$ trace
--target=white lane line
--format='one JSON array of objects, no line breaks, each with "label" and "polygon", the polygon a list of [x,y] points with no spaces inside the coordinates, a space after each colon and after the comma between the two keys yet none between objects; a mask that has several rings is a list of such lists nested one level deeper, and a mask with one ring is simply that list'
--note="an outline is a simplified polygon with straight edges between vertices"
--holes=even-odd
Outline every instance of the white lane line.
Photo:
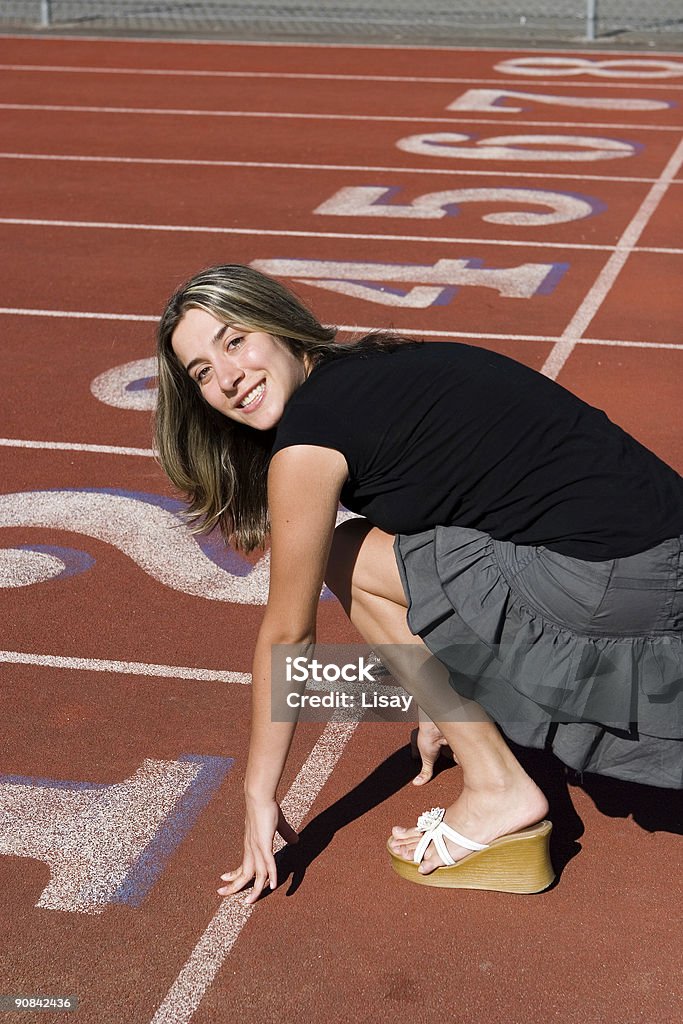
[{"label": "white lane line", "polygon": [[[0,64],[0,70],[33,72],[140,75],[183,77],[250,78],[277,79],[349,81],[419,84],[492,84],[492,77],[471,78],[438,76],[364,75],[356,74],[261,71],[236,71],[214,70],[133,68],[56,65],[42,65]],[[624,83],[611,80],[559,82],[552,76],[546,79],[534,77],[533,86],[550,86],[569,89],[576,87],[594,89],[606,86],[625,89],[644,88],[664,90],[680,88],[680,83],[672,80],[669,84],[652,83],[641,81]],[[521,79],[515,78],[511,79],[495,78],[495,86],[508,85],[519,88]],[[286,44],[269,43],[268,45],[290,45]],[[602,52],[591,50],[592,55]],[[683,78],[683,61],[680,72]],[[514,52],[508,49],[499,52]],[[670,54],[677,57],[681,54]]]},{"label": "white lane line", "polygon": [[[254,910],[256,905],[246,905],[244,893],[223,899],[218,909],[151,1020],[150,1024],[187,1024],[194,1014],[206,991],[216,976]],[[293,827],[298,830],[340,758],[358,723],[331,720],[325,728],[281,803],[283,814]],[[276,853],[286,844],[277,836],[274,846]]]},{"label": "white lane line", "polygon": [[[538,172],[508,171],[494,171],[482,169],[424,168],[364,165],[288,163],[284,162],[212,160],[171,158],[156,158],[57,154],[0,152],[0,159],[12,160],[16,159],[29,160],[89,162],[162,165],[225,167],[267,169],[355,172],[364,173],[428,174],[447,175],[452,178],[463,175],[477,177],[488,176],[504,178],[539,178]],[[561,173],[543,173],[543,178],[589,181],[621,182],[649,184],[658,179],[648,177]]]},{"label": "white lane line", "polygon": [[[502,334],[491,332],[477,332],[425,329],[413,326],[395,326],[391,328],[400,334],[419,337],[453,338],[479,340],[559,343],[563,335]],[[97,312],[69,311],[0,307],[0,315],[14,315],[71,319],[71,318],[122,321],[137,321],[158,322],[158,316],[149,316],[101,313]],[[683,349],[683,340],[679,343],[650,342],[618,339],[580,338],[577,343],[585,345],[663,349]],[[371,332],[378,329],[376,325],[335,325],[339,332],[355,334]],[[13,443],[10,438],[6,443]]]},{"label": "white lane line", "polygon": [[579,338],[576,343],[582,345],[623,347],[678,350],[683,352],[683,335],[680,343],[656,343],[637,341],[614,340],[585,338]]},{"label": "white lane line", "polygon": [[76,319],[88,319],[112,321],[154,322],[159,323],[159,316],[131,314],[123,314],[100,312],[66,311],[12,307],[0,307],[0,314],[5,315],[31,316]]},{"label": "white lane line", "polygon": [[29,440],[10,438],[0,438],[0,447],[15,447],[22,448],[55,450],[89,452],[103,454],[110,454],[143,457],[155,457],[155,453],[152,449],[83,443]]},{"label": "white lane line", "polygon": [[598,312],[641,235],[654,214],[673,180],[683,165],[683,139],[678,145],[655,183],[648,192],[632,219],[623,232],[615,249],[558,342],[554,346],[540,371],[553,379],[557,377],[574,348]]},{"label": "white lane line", "polygon": [[13,651],[0,651],[0,663],[21,664],[52,668],[169,678],[175,678],[211,682],[217,682],[246,685],[251,683],[251,674],[231,671],[137,662],[35,654]]},{"label": "white lane line", "polygon": [[[428,236],[370,233],[334,232],[269,229],[255,226],[242,228],[193,225],[171,225],[50,219],[0,217],[0,225],[42,227],[63,227],[81,229],[173,232],[179,233],[238,235],[254,236],[316,238],[348,240],[367,240],[411,242],[434,244],[480,246],[494,246],[520,248],[550,249],[612,252],[621,248],[621,241],[617,245],[561,242],[549,242],[523,239],[519,240],[450,236]],[[635,251],[668,254],[679,254],[683,250],[661,247],[646,247],[636,250],[629,246],[627,252]]]},{"label": "white lane line", "polygon": [[[222,110],[182,108],[162,108],[41,104],[0,103],[0,110],[29,110],[36,111],[165,116],[274,119],[395,123],[434,124],[456,125],[463,124],[479,124],[500,126],[500,121],[492,118],[461,116],[439,117],[349,114],[300,112]],[[557,127],[582,129],[587,128],[648,131],[679,132],[679,126],[660,126],[647,124],[573,121],[505,120],[505,126]]]}]

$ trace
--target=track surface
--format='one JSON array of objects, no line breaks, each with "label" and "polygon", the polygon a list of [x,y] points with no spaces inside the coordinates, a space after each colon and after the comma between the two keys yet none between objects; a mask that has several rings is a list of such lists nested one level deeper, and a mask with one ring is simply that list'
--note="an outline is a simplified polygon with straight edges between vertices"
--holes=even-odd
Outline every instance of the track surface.
[{"label": "track surface", "polygon": [[[306,724],[298,731],[281,794],[304,842],[283,856],[281,889],[248,912],[241,897],[219,900],[219,873],[240,862],[242,781],[248,734],[250,656],[265,598],[268,564],[194,541],[176,523],[177,504],[150,453],[154,321],[172,287],[201,266],[224,261],[254,262],[293,284],[324,320],[349,329],[391,324],[404,331],[495,348],[545,372],[596,405],[679,469],[683,469],[680,411],[683,238],[683,61],[675,55],[397,49],[5,38],[0,48],[0,106],[3,122],[0,234],[4,250],[2,322],[2,663],[0,877],[6,907],[2,928],[2,993],[79,997],[78,1020],[100,1024],[244,1022],[437,1020],[625,1024],[680,1020],[680,804],[671,793],[597,779],[569,780],[556,760],[530,752],[529,768],[550,796],[557,885],[539,897],[422,889],[393,875],[383,848],[390,827],[454,796],[458,769],[443,771],[424,794],[407,785],[415,770],[405,746],[411,723]],[[320,606],[320,640],[357,640],[333,600]],[[23,1020],[62,1021],[63,1013],[46,1012]]]}]

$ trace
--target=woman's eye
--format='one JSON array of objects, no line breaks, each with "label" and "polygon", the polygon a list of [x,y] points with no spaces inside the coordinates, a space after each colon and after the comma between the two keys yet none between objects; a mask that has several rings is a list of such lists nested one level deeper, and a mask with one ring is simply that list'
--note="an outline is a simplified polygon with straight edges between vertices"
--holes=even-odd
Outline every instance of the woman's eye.
[{"label": "woman's eye", "polygon": [[208,375],[209,371],[209,367],[204,367],[199,370],[195,377],[196,382],[201,385],[206,379]]},{"label": "woman's eye", "polygon": [[235,336],[228,341],[227,346],[229,348],[237,346],[243,341],[243,336]]}]

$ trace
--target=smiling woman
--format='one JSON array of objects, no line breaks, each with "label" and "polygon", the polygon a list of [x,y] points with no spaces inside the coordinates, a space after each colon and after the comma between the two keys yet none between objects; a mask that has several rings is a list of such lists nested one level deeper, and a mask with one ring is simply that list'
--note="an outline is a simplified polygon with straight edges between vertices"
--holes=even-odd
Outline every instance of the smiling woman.
[{"label": "smiling woman", "polygon": [[308,360],[299,358],[281,341],[269,334],[222,323],[213,315],[200,309],[189,309],[177,327],[172,340],[173,350],[208,404],[223,416],[261,431],[275,429],[283,414],[285,405],[307,376]]},{"label": "smiling woman", "polygon": [[[243,864],[222,876],[226,896],[255,881],[248,903],[277,882],[273,837],[297,840],[277,804],[277,791],[296,724],[272,713],[285,685],[272,664],[273,648],[288,644],[290,654],[306,656],[316,638],[316,614],[323,579],[333,591],[358,630],[421,709],[418,745],[424,764],[415,784],[428,782],[441,747],[450,746],[463,772],[463,791],[451,806],[422,815],[416,829],[395,828],[388,845],[393,867],[402,876],[424,884],[532,893],[547,887],[554,876],[548,853],[547,799],[509,750],[502,733],[524,745],[550,748],[572,768],[669,788],[683,786],[683,633],[683,479],[595,409],[540,374],[499,354],[459,344],[423,343],[384,332],[344,346],[279,282],[247,267],[228,265],[201,272],[173,296],[159,325],[157,443],[163,467],[189,498],[188,516],[196,531],[219,525],[226,539],[244,549],[272,543],[269,599],[254,651],[252,735],[245,779],[246,815]],[[360,516],[334,529],[339,502]]]},{"label": "smiling woman", "polygon": [[[248,551],[265,544],[269,535],[266,478],[273,438],[269,433],[277,424],[291,394],[319,362],[348,355],[353,349],[335,342],[336,330],[322,326],[296,296],[274,279],[241,265],[224,265],[198,273],[171,297],[158,328],[159,397],[157,406],[155,440],[162,464],[174,484],[189,497],[188,520],[202,530],[219,525],[227,540]],[[403,342],[401,338],[378,331],[360,342],[361,350],[390,350]],[[265,385],[253,403],[244,403],[249,391]]]}]

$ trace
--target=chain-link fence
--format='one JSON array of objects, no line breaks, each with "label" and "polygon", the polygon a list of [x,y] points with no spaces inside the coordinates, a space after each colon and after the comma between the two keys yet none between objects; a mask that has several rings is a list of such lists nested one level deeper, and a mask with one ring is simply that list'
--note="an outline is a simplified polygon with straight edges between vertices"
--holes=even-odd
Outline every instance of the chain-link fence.
[{"label": "chain-link fence", "polygon": [[454,44],[475,34],[483,41],[496,38],[578,40],[639,40],[666,47],[683,42],[683,0],[567,0],[512,2],[505,0],[467,0],[459,2],[349,0],[304,0],[298,3],[219,0],[0,0],[0,26],[96,32],[102,30],[216,33],[242,39],[323,40]]}]

